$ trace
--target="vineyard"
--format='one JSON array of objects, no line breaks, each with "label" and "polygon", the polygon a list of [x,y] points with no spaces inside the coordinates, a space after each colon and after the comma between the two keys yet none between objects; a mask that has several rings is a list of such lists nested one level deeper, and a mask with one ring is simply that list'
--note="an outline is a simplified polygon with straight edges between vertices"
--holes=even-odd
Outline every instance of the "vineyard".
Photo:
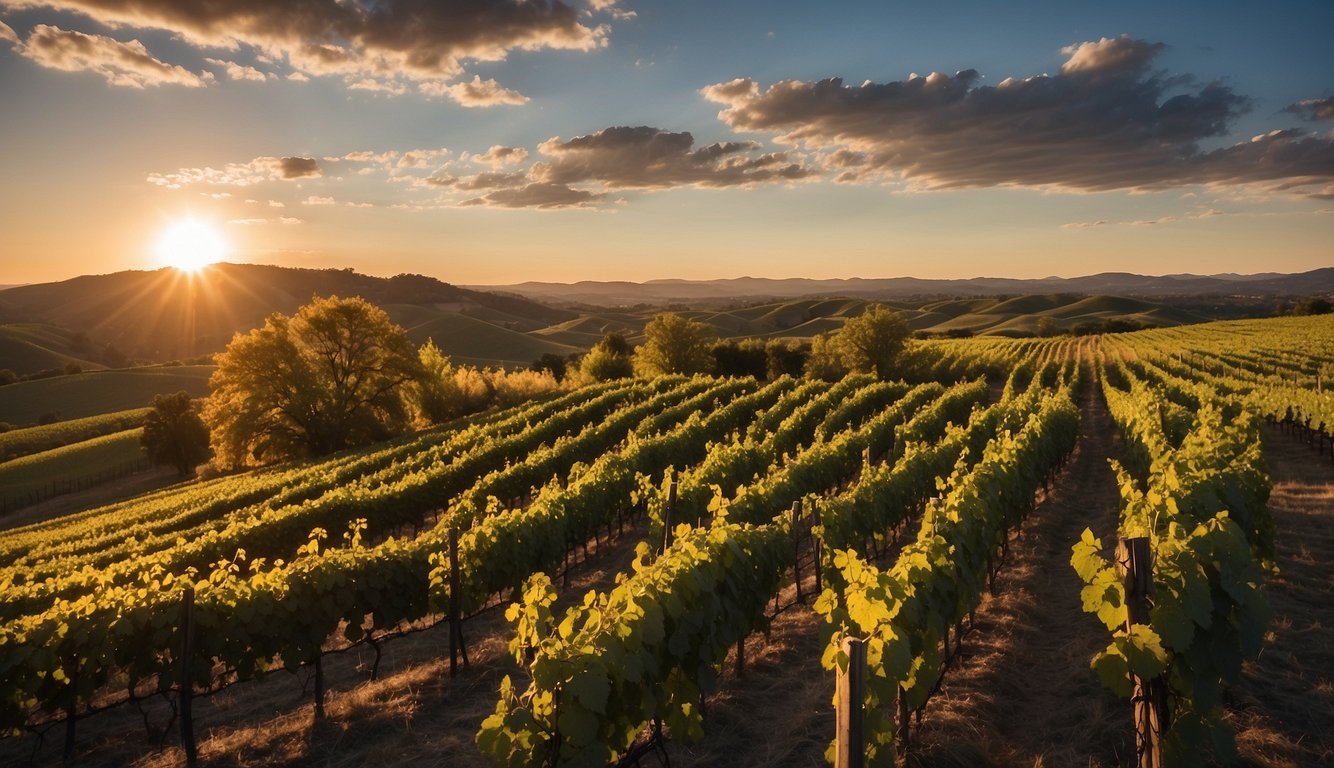
[{"label": "vineyard", "polygon": [[[221,715],[230,696],[262,694],[282,702],[270,725],[306,745],[279,763],[318,763],[349,730],[382,749],[340,701],[431,689],[404,717],[427,723],[434,707],[449,714],[447,747],[456,765],[775,764],[943,764],[960,742],[983,746],[973,764],[1031,765],[1046,752],[1080,764],[1316,764],[1334,758],[1333,618],[1325,605],[1334,554],[1334,323],[1324,317],[1208,324],[1078,339],[967,339],[919,344],[899,382],[858,375],[831,382],[673,377],[612,381],[336,456],[184,485],[4,533],[0,547],[0,761],[107,764],[266,763],[227,737],[253,732]],[[1074,717],[1077,745],[1027,744],[1044,722],[1002,723],[1017,710],[1032,718]],[[1007,640],[1046,623],[1061,627],[1050,652],[1038,654]],[[1299,466],[1312,500],[1289,511],[1288,473]],[[745,697],[768,685],[785,692],[777,703],[747,705]],[[987,698],[1000,689],[1017,698],[1013,711]],[[1285,657],[1301,660],[1296,671],[1269,667]],[[1042,707],[1021,699],[1040,689]]]}]

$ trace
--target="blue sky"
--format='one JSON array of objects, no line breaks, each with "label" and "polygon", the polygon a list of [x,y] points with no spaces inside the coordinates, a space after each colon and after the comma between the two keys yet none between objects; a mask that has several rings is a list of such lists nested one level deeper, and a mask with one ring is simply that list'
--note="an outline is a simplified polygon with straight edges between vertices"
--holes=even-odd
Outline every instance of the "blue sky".
[{"label": "blue sky", "polygon": [[[85,273],[156,268],[159,234],[186,216],[209,222],[236,261],[428,274],[456,283],[677,277],[1040,276],[1051,274],[1299,271],[1334,264],[1334,59],[1334,3],[788,3],[728,2],[432,3],[392,0],[356,15],[331,0],[278,4],[247,0],[220,11],[198,0],[142,0],[129,11],[120,0],[0,0],[0,166],[1,284],[53,280]],[[240,11],[251,3],[267,9],[258,23]]]}]

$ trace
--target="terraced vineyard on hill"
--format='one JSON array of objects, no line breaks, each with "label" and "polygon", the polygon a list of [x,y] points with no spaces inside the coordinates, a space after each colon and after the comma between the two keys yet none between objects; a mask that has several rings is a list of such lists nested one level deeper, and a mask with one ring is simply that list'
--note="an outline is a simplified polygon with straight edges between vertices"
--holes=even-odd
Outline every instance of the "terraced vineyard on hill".
[{"label": "terraced vineyard on hill", "polygon": [[[997,598],[1022,547],[1052,498],[1107,505],[1119,521],[1076,520],[1068,540],[1050,542],[1062,578],[1079,577],[1061,596],[1065,618],[1105,651],[1073,660],[1069,675],[1101,681],[1056,708],[1123,714],[1129,733],[1130,677],[1161,687],[1162,742],[1170,761],[1194,753],[1229,759],[1235,728],[1225,691],[1241,686],[1269,631],[1265,586],[1289,528],[1265,506],[1270,489],[1260,434],[1269,421],[1309,441],[1311,461],[1327,461],[1334,439],[1329,378],[1334,366],[1334,322],[1304,319],[1226,323],[1079,339],[977,339],[921,345],[912,361],[913,382],[882,382],[857,374],[836,382],[669,377],[606,383],[330,458],[191,484],[7,532],[0,541],[0,698],[1,756],[54,759],[61,750],[50,729],[63,727],[70,759],[111,764],[179,759],[180,752],[138,746],[120,714],[153,699],[179,703],[244,684],[251,690],[293,688],[278,668],[312,676],[316,718],[327,718],[326,689],[393,685],[332,676],[336,654],[359,653],[375,658],[415,642],[397,639],[441,624],[449,634],[428,656],[449,658],[460,640],[499,688],[441,689],[481,705],[482,714],[449,720],[476,745],[452,751],[458,764],[601,765],[658,750],[689,763],[688,743],[720,738],[711,725],[729,706],[716,693],[746,675],[785,675],[754,657],[758,630],[780,632],[804,615],[808,670],[826,668],[810,697],[781,704],[815,713],[778,763],[817,762],[834,735],[831,700],[845,636],[866,640],[870,660],[863,729],[874,762],[893,761],[896,751],[947,749],[953,686],[969,684],[972,644],[986,641]],[[1127,627],[1125,590],[1109,556],[1117,534],[1146,537],[1155,562],[1156,599],[1144,619]],[[1082,500],[1068,464],[1117,459],[1119,498]],[[221,738],[230,726],[216,721],[198,735],[208,760],[222,758]],[[1125,742],[1088,743],[1089,762],[1109,765]],[[1114,455],[1080,456],[1091,429],[1106,430],[1099,445],[1119,444]],[[604,574],[582,598],[565,585],[592,570]],[[407,722],[432,720],[431,706],[414,707]],[[160,735],[179,727],[158,705]],[[1320,750],[1324,736],[1312,734],[1297,750]],[[1050,670],[1021,668],[996,674],[1042,676]],[[486,617],[507,605],[508,628]],[[616,553],[637,539],[633,557]]]}]

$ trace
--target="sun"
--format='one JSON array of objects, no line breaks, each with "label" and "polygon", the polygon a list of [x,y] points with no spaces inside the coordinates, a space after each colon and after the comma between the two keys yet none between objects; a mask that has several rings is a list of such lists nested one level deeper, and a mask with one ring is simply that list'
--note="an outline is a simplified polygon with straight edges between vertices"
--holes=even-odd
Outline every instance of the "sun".
[{"label": "sun", "polygon": [[208,222],[192,218],[178,221],[167,227],[159,236],[156,247],[156,255],[162,264],[184,272],[194,273],[224,258],[228,249],[226,240],[218,230]]}]

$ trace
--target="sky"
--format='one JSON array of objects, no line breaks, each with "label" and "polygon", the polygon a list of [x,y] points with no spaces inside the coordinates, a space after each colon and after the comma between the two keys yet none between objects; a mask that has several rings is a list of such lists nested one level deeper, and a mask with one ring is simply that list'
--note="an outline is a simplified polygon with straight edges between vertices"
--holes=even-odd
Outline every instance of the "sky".
[{"label": "sky", "polygon": [[674,278],[1076,276],[1112,270],[1146,274],[1298,272],[1334,264],[1334,2],[867,2],[524,0],[0,0],[0,285],[163,266],[162,238],[188,220],[206,235],[197,247],[227,261],[429,275],[457,284]]}]

